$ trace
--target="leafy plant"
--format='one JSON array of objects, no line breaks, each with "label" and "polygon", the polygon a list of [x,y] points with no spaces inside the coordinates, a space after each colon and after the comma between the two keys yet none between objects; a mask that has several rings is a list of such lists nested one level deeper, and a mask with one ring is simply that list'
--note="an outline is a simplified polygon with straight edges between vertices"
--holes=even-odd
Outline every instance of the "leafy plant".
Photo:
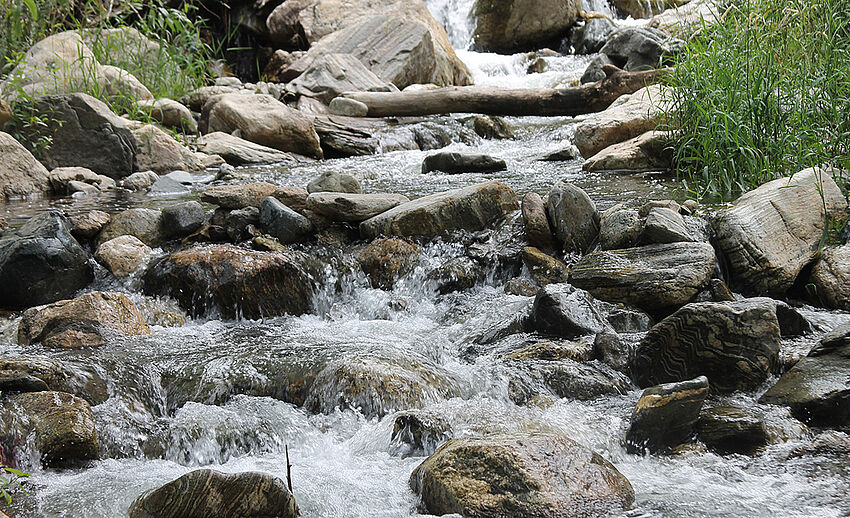
[{"label": "leafy plant", "polygon": [[19,490],[25,492],[21,484],[21,479],[29,478],[29,474],[11,467],[4,466],[0,466],[0,496],[5,500],[7,504],[11,504],[13,500],[12,495],[13,492]]}]

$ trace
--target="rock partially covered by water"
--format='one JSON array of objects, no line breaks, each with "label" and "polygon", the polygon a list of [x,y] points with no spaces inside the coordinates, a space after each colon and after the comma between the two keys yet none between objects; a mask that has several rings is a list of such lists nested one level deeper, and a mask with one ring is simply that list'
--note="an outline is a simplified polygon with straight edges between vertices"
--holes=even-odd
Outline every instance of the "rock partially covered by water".
[{"label": "rock partially covered by water", "polygon": [[446,151],[432,154],[427,156],[423,162],[422,167],[422,173],[425,174],[433,171],[437,171],[448,174],[475,173],[485,173],[506,170],[506,164],[504,160],[484,154],[451,152]]},{"label": "rock partially covered by water", "polygon": [[677,307],[688,302],[707,286],[714,271],[715,263],[714,249],[707,243],[673,243],[648,245],[643,247],[595,252],[587,255],[572,267],[570,273],[570,283],[589,292],[601,300],[629,303],[653,313]]},{"label": "rock partially covered by water", "polygon": [[150,335],[150,330],[133,302],[123,294],[110,292],[91,292],[74,299],[61,301],[45,306],[31,308],[24,312],[18,331],[18,342],[23,345],[40,342],[49,347],[78,348],[100,346],[113,336]]},{"label": "rock partially covered by water", "polygon": [[712,391],[726,393],[738,390],[753,390],[779,369],[780,330],[776,314],[776,304],[770,299],[760,298],[722,303],[708,302],[688,304],[654,326],[640,343],[635,354],[632,371],[639,385],[648,386],[661,383],[681,381],[704,375],[710,380]]},{"label": "rock partially covered by water", "polygon": [[106,382],[93,371],[42,357],[25,356],[0,359],[0,378],[35,378],[43,382],[49,388],[43,389],[70,393],[81,397],[94,404],[100,403],[106,400],[108,396]]},{"label": "rock partially covered by water", "polygon": [[771,441],[764,422],[760,417],[746,411],[733,407],[723,406],[704,409],[701,413],[697,424],[698,438],[712,450],[722,454],[736,453],[745,454],[751,454],[757,449],[766,445]]},{"label": "rock partially covered by water", "polygon": [[824,337],[819,345],[812,349],[808,356],[798,362],[769,390],[759,399],[762,403],[788,406],[797,418],[805,422],[822,426],[846,426],[850,421],[850,354],[850,324],[844,324],[834,329]]},{"label": "rock partially covered by water", "polygon": [[204,114],[208,120],[208,131],[230,133],[239,129],[241,138],[282,151],[287,151],[307,156],[319,158],[323,157],[318,135],[310,118],[280,102],[270,95],[223,94],[212,99],[204,105]]},{"label": "rock partially covered by water", "polygon": [[590,294],[569,284],[551,284],[544,287],[538,292],[533,304],[531,321],[534,327],[538,332],[567,338],[572,338],[583,335],[600,333],[611,328],[595,306],[595,301]]},{"label": "rock partially covered by water", "polygon": [[509,54],[513,52],[538,48],[562,38],[576,21],[582,6],[579,0],[476,0],[471,10],[477,22],[473,37],[474,47],[479,50]]},{"label": "rock partially covered by water", "polygon": [[[2,406],[5,414],[4,422],[15,423],[8,431],[17,441],[24,442],[28,435],[34,434],[34,446],[40,456],[41,463],[46,467],[64,467],[99,458],[99,444],[93,416],[88,402],[78,397],[62,392],[43,391],[24,393],[7,398]],[[11,415],[18,415],[18,419],[12,420]]]},{"label": "rock partially covered by water", "polygon": [[397,279],[413,270],[418,263],[419,255],[419,247],[397,238],[383,238],[375,240],[358,253],[357,259],[370,281],[373,287],[383,289],[391,289]]},{"label": "rock partially covered by water", "polygon": [[144,276],[144,292],[154,295],[167,295],[175,298],[183,309],[195,316],[215,308],[226,318],[244,317],[253,319],[284,314],[299,315],[311,311],[316,288],[315,268],[308,256],[293,252],[259,252],[228,245],[197,246],[176,252],[154,261]]},{"label": "rock partially covered by water", "polygon": [[541,286],[558,283],[563,283],[567,281],[569,272],[568,268],[564,263],[534,247],[525,247],[522,251],[522,261],[536,283]]},{"label": "rock partially covered by water", "polygon": [[613,465],[599,455],[564,436],[539,434],[526,436],[498,435],[482,438],[451,439],[413,471],[410,480],[410,487],[422,497],[423,505],[429,513],[439,515],[457,513],[469,518],[489,518],[505,516],[524,516],[546,518],[573,516],[600,517],[630,507],[634,500],[634,492],[630,483]]},{"label": "rock partially covered by water", "polygon": [[153,247],[157,246],[165,239],[162,224],[162,214],[160,210],[143,208],[132,208],[112,216],[109,223],[103,228],[97,237],[98,246],[114,238],[125,235],[134,236],[147,245]]},{"label": "rock partially covered by water", "polygon": [[585,253],[597,238],[599,230],[599,223],[600,217],[595,204],[585,191],[575,185],[562,181],[557,181],[550,190],[546,206],[546,211],[556,237],[563,250],[568,252]]},{"label": "rock partially covered by water", "polygon": [[359,194],[320,192],[308,195],[307,208],[334,221],[358,223],[378,215],[399,205],[410,201],[408,197],[398,194],[384,194],[380,193],[370,194]]},{"label": "rock partially covered by water", "polygon": [[116,179],[126,177],[138,170],[136,141],[128,127],[126,121],[115,114],[101,101],[83,93],[76,93],[67,95],[51,95],[38,98],[33,108],[34,113],[46,117],[49,122],[44,132],[52,138],[50,149],[41,158],[45,166],[51,169],[58,167],[73,166],[85,167],[97,173]]},{"label": "rock partially covered by water", "polygon": [[95,258],[106,266],[115,277],[127,277],[136,271],[153,253],[152,249],[135,237],[130,235],[123,235],[104,242],[98,247],[95,253]]},{"label": "rock partially covered by water", "polygon": [[0,196],[6,197],[21,196],[44,193],[49,190],[48,171],[29,151],[9,134],[0,132],[0,160],[4,164],[0,172]]},{"label": "rock partially covered by water", "polygon": [[824,228],[824,206],[829,215],[834,217],[847,206],[847,202],[832,177],[829,170],[807,169],[794,174],[791,178],[781,178],[767,183],[743,195],[728,209],[721,212],[713,223],[718,248],[727,256],[734,284],[754,293],[781,296],[793,285],[802,269],[816,257]]},{"label": "rock partially covered by water", "polygon": [[189,473],[157,489],[141,494],[129,508],[129,518],[231,518],[235,517],[254,518],[296,518],[299,513],[297,503],[283,480],[265,473],[255,472],[245,472],[229,474],[209,469],[200,469]]},{"label": "rock partially covered by water", "polygon": [[350,175],[331,171],[326,171],[309,183],[307,187],[308,193],[327,192],[332,192],[358,194],[362,193],[361,186],[357,179]]},{"label": "rock partially covered by water", "polygon": [[640,453],[646,450],[653,453],[668,450],[693,438],[697,421],[703,404],[709,392],[709,381],[704,375],[692,380],[655,386],[645,389],[633,412],[629,429],[626,436],[626,449],[632,453]]},{"label": "rock partially covered by water", "polygon": [[0,307],[7,309],[22,309],[72,297],[74,293],[88,285],[93,278],[92,269],[85,251],[71,234],[69,221],[61,212],[51,211],[31,218],[15,233],[5,235],[0,241],[0,285],[4,287],[0,292]]},{"label": "rock partially covered by water", "polygon": [[410,237],[416,236],[427,237],[435,237],[446,232],[457,230],[477,231],[485,228],[505,216],[508,212],[518,209],[518,200],[513,190],[499,182],[488,182],[471,186],[426,196],[410,201],[363,222],[360,226],[361,235],[366,238],[373,238],[380,235]]}]

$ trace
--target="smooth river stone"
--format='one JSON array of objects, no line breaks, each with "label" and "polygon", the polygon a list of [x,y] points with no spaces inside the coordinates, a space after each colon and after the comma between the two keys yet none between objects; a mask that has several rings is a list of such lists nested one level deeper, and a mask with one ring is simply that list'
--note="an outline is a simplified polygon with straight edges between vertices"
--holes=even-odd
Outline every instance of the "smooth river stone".
[{"label": "smooth river stone", "polygon": [[317,192],[309,195],[307,199],[307,207],[312,210],[335,221],[358,223],[382,213],[410,200],[405,196],[398,194],[361,194],[326,192]]}]

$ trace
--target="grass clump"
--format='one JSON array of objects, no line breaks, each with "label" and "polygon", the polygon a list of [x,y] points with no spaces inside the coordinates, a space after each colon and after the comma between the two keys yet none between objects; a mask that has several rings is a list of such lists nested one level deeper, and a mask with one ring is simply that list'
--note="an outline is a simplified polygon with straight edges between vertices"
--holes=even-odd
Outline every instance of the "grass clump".
[{"label": "grass clump", "polygon": [[731,197],[773,179],[816,165],[829,165],[850,169],[850,3],[846,0],[733,0],[721,22],[713,26],[704,26],[694,34],[677,60],[676,67],[668,82],[675,88],[673,107],[668,114],[667,125],[677,130],[674,161],[677,173],[691,194],[697,197]]}]

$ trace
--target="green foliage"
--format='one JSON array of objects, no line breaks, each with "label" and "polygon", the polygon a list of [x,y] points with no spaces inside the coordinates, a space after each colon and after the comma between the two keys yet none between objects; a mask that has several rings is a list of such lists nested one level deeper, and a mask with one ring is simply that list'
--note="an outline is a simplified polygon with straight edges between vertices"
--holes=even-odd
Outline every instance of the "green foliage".
[{"label": "green foliage", "polygon": [[850,166],[850,3],[846,0],[823,0],[819,2],[804,0],[735,0],[720,23],[697,31],[678,59],[669,83],[675,87],[674,102],[666,123],[678,131],[674,154],[677,172],[693,195],[731,197],[773,179],[816,165]]},{"label": "green foliage", "polygon": [[13,468],[5,466],[0,466],[0,495],[7,505],[12,503],[12,493],[17,490],[24,491],[21,485],[21,479],[28,478],[29,474]]}]

